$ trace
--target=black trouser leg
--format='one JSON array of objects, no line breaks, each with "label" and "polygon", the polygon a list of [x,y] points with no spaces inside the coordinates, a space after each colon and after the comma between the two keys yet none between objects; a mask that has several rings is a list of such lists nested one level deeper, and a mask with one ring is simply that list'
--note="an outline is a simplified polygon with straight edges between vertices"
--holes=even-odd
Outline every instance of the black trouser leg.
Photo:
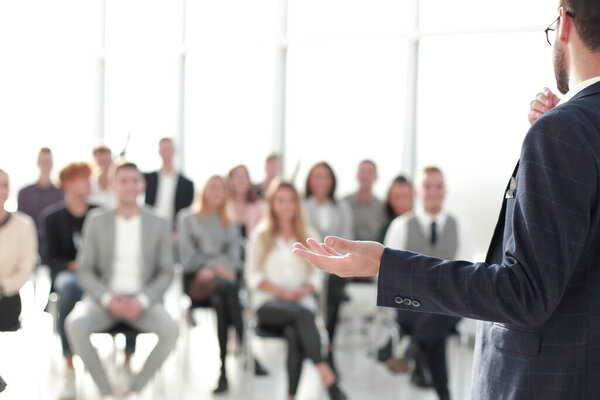
[{"label": "black trouser leg", "polygon": [[327,292],[327,307],[326,326],[329,336],[330,343],[333,343],[336,331],[340,306],[345,297],[345,293],[344,289],[346,284],[346,279],[330,273],[326,278]]},{"label": "black trouser leg", "polygon": [[319,333],[314,318],[314,314],[308,309],[296,302],[281,300],[273,300],[266,303],[259,308],[257,312],[257,316],[260,324],[266,327],[271,327],[277,329],[282,328],[288,325],[292,325],[297,331],[299,340],[305,356],[317,364],[323,361],[321,354]]},{"label": "black trouser leg", "polygon": [[17,331],[20,327],[19,316],[20,316],[22,307],[20,295],[17,293],[16,295],[5,297],[0,298],[0,331]]},{"label": "black trouser leg", "polygon": [[292,325],[287,325],[284,329],[284,336],[286,339],[288,346],[287,362],[288,384],[288,394],[291,396],[295,396],[299,384],[304,358],[301,345],[296,328]]},{"label": "black trouser leg", "polygon": [[445,337],[429,346],[427,350],[427,358],[433,382],[436,391],[440,396],[448,393],[448,381],[446,357],[446,339]]},{"label": "black trouser leg", "polygon": [[448,382],[446,358],[446,339],[451,328],[457,324],[460,318],[448,316],[431,314],[422,314],[420,318],[415,323],[412,334],[412,340],[423,345],[427,355],[427,362],[431,375],[435,389],[440,395],[448,393]]},{"label": "black trouser leg", "polygon": [[229,323],[227,311],[226,303],[221,293],[215,292],[211,297],[211,306],[215,309],[217,317],[217,333],[220,350],[221,368],[221,375],[225,377],[226,371],[225,361],[227,350],[227,336]]},{"label": "black trouser leg", "polygon": [[233,325],[240,341],[240,343],[243,339],[243,325],[241,305],[239,299],[238,290],[239,290],[237,282],[225,279],[219,279],[217,283],[216,292],[220,294],[224,302],[225,309],[227,313],[229,324]]}]

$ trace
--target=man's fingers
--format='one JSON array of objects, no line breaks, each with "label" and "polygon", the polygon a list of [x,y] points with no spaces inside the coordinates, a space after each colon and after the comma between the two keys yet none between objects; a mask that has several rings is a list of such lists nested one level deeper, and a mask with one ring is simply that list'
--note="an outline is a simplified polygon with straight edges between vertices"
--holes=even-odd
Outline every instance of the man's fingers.
[{"label": "man's fingers", "polygon": [[304,259],[320,269],[322,269],[328,272],[332,272],[332,267],[326,263],[327,256],[323,256],[306,249],[294,248],[292,251],[293,254],[298,256]]},{"label": "man's fingers", "polygon": [[335,250],[325,244],[321,244],[322,248],[330,255],[333,256],[340,256],[342,255]]},{"label": "man's fingers", "polygon": [[312,238],[308,238],[307,240],[307,244],[318,254],[323,255],[328,255],[328,252],[323,248],[319,242]]},{"label": "man's fingers", "polygon": [[346,253],[351,253],[355,248],[356,242],[338,237],[334,236],[328,236],[325,240],[324,244],[335,250],[340,251]]},{"label": "man's fingers", "polygon": [[293,248],[295,249],[308,250],[302,243],[298,242],[296,242],[295,244],[294,242]]}]

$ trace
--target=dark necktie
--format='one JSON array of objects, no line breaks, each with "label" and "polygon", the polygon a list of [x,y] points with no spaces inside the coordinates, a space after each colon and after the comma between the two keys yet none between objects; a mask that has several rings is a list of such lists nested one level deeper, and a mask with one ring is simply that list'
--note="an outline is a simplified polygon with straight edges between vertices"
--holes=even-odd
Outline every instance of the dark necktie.
[{"label": "dark necktie", "polygon": [[437,225],[435,221],[434,220],[431,224],[431,233],[430,240],[432,245],[435,245],[437,240],[437,232],[436,227],[437,229]]}]

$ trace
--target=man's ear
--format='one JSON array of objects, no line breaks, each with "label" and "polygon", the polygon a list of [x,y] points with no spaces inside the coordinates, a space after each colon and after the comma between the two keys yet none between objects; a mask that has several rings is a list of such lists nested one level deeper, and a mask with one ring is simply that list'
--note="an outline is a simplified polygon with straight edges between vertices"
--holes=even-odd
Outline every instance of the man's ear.
[{"label": "man's ear", "polygon": [[573,26],[573,22],[571,17],[567,13],[563,6],[559,8],[560,21],[558,29],[559,30],[558,35],[558,40],[562,42],[566,42],[569,40],[569,36],[571,29]]}]

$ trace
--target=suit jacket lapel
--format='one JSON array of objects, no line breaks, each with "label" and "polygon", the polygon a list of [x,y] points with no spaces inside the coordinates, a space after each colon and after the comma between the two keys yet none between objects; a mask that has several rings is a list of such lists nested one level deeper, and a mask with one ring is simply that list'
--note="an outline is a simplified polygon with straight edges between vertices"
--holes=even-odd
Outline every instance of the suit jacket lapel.
[{"label": "suit jacket lapel", "polygon": [[114,265],[115,242],[116,240],[116,219],[117,215],[116,211],[112,211],[105,219],[105,225],[101,232],[104,233],[102,239],[104,243],[103,248],[106,258],[106,262],[102,269],[104,269],[103,273],[106,274],[107,282],[111,281]]},{"label": "suit jacket lapel", "polygon": [[142,272],[142,277],[144,283],[148,281],[148,276],[152,267],[151,262],[151,256],[153,253],[152,229],[151,225],[151,221],[148,214],[143,210],[141,210],[141,240],[142,242],[140,246],[142,253],[142,266],[141,264]]}]

